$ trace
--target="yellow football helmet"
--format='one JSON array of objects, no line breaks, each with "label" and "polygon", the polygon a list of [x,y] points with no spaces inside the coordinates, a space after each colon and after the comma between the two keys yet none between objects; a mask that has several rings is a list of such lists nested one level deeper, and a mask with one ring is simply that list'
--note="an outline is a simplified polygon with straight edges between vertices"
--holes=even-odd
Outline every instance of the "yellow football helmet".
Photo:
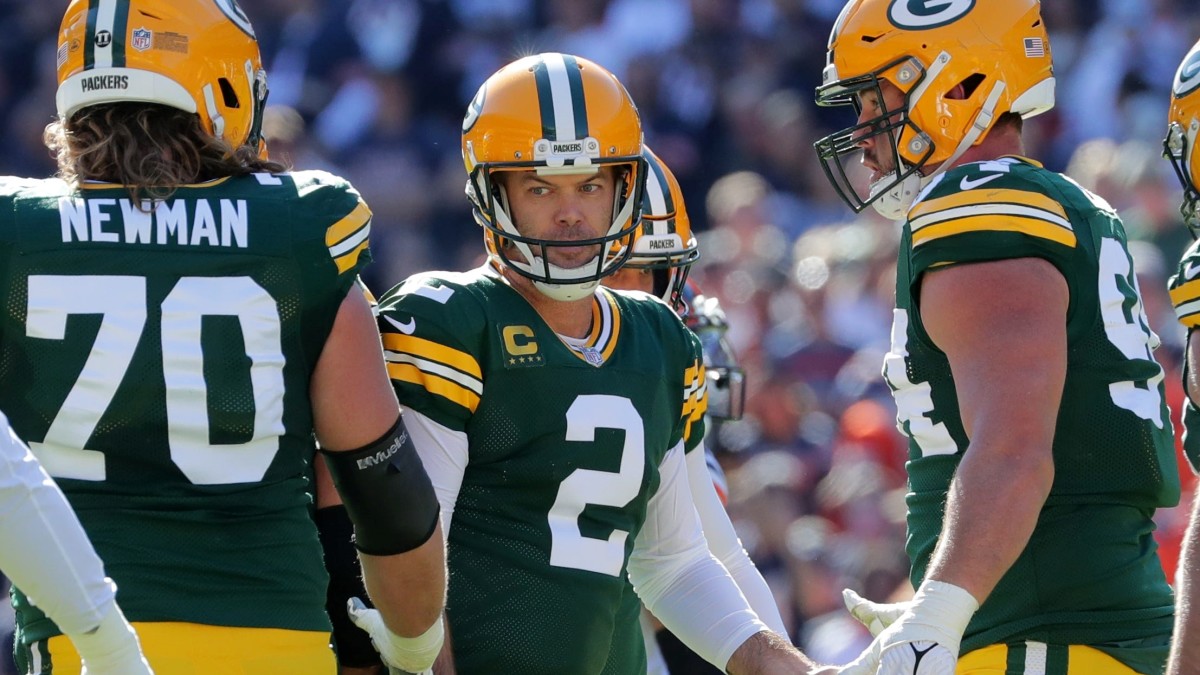
[{"label": "yellow football helmet", "polygon": [[641,224],[635,232],[631,254],[624,267],[647,269],[654,275],[654,294],[671,304],[678,311],[686,308],[681,295],[692,264],[699,258],[698,245],[692,232],[681,189],[677,180],[665,163],[647,147],[642,152],[648,166]]},{"label": "yellow football helmet", "polygon": [[[468,176],[467,191],[477,222],[486,230],[485,241],[491,259],[530,279],[541,292],[556,300],[574,300],[590,294],[602,278],[619,268],[632,250],[628,245],[641,219],[640,209],[646,173],[642,152],[642,132],[638,111],[623,85],[608,71],[587,59],[559,53],[545,53],[526,57],[505,66],[485,81],[472,101],[463,122],[462,155]],[[521,236],[512,219],[504,190],[493,178],[497,171],[534,170],[541,174],[591,174],[606,165],[620,166],[612,222],[604,236],[589,240],[557,241]],[[555,246],[600,246],[598,256],[577,268],[562,268],[549,262],[547,252]],[[509,245],[520,253],[520,257],[509,255]]]},{"label": "yellow football helmet", "polygon": [[83,107],[112,102],[142,102],[159,104],[198,114],[205,131],[228,142],[234,148],[248,143],[266,157],[261,137],[262,112],[267,95],[266,78],[252,25],[235,0],[71,0],[62,21],[57,48],[57,112],[64,121]]},{"label": "yellow football helmet", "polygon": [[1184,220],[1195,235],[1200,228],[1200,150],[1197,145],[1200,138],[1200,42],[1197,42],[1181,63],[1176,75],[1172,89],[1167,133],[1164,140],[1164,154],[1175,170],[1184,191],[1181,212]]},{"label": "yellow football helmet", "polygon": [[[904,93],[904,106],[898,110],[882,109],[879,115],[820,139],[814,144],[827,176],[844,201],[857,212],[874,202],[881,213],[892,218],[902,217],[923,185],[953,164],[967,149],[981,141],[1002,114],[1010,112],[1029,118],[1053,108],[1055,86],[1048,35],[1042,20],[1039,0],[851,0],[843,9],[830,34],[822,85],[816,90],[816,102],[823,106],[851,105],[860,113],[860,95],[872,91],[885,109],[880,82],[886,80]],[[857,185],[847,172],[846,158],[861,151],[860,140],[883,135],[895,161],[895,171],[867,186]]]}]

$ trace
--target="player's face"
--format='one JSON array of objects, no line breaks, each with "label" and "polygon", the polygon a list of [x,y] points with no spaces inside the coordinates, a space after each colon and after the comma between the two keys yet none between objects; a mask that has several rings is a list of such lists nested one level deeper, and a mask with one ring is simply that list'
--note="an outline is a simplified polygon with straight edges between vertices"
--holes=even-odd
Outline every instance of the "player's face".
[{"label": "player's face", "polygon": [[653,269],[631,267],[626,265],[612,274],[605,277],[602,282],[606,286],[620,290],[634,290],[650,293],[654,293],[654,280]]},{"label": "player's face", "polygon": [[[858,144],[863,150],[861,162],[871,173],[869,180],[873,182],[895,170],[896,164],[894,144],[895,139],[886,135],[868,135],[868,127],[857,132],[861,137]],[[880,80],[881,101],[879,93],[872,89],[866,90],[858,97],[860,113],[857,122],[863,124],[877,119],[881,121],[887,119],[888,113],[894,113],[893,117],[904,107],[904,94],[900,89],[886,80]]]},{"label": "player's face", "polygon": [[[603,237],[612,223],[616,184],[614,167],[604,167],[592,174],[580,175],[539,175],[534,171],[505,172],[497,176],[507,192],[511,212],[516,228],[522,236],[553,241],[584,240]],[[583,246],[556,246],[548,248],[549,262],[563,268],[574,268],[593,260],[601,251],[601,244]]]}]

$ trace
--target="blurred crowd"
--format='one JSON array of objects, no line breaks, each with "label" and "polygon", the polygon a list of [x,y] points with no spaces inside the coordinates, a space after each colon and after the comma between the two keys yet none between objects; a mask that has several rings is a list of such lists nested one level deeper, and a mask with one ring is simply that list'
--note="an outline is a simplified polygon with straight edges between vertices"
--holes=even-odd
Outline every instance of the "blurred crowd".
[{"label": "blurred crowd", "polygon": [[[874,600],[905,592],[903,440],[895,428],[893,403],[880,371],[890,332],[898,226],[868,212],[854,216],[831,191],[812,150],[812,141],[852,121],[813,105],[830,27],[843,3],[837,0],[239,0],[257,30],[272,90],[265,128],[272,155],[299,168],[324,168],[351,179],[375,212],[368,285],[380,292],[415,271],[474,267],[483,257],[482,237],[469,212],[459,151],[460,122],[467,104],[486,75],[521,55],[545,51],[573,52],[606,66],[624,82],[640,108],[648,144],[672,167],[682,186],[703,253],[692,274],[706,294],[719,297],[731,323],[730,337],[748,375],[747,415],[711,431],[711,441],[730,478],[730,510],[744,542],[775,591],[794,641],[818,661],[845,662],[857,654],[867,637],[841,608],[840,589],[847,585]],[[1180,357],[1184,335],[1174,318],[1165,285],[1190,237],[1178,216],[1179,187],[1160,151],[1174,69],[1200,34],[1200,5],[1188,0],[1045,0],[1042,9],[1051,37],[1058,84],[1058,107],[1026,124],[1027,153],[1107,199],[1124,217],[1149,318],[1162,343],[1156,354],[1167,370],[1166,387],[1176,417],[1182,400]],[[0,0],[0,133],[8,150],[0,156],[0,174],[47,176],[55,169],[40,134],[54,113],[54,38],[64,3]],[[1164,563],[1172,575],[1194,480],[1184,463],[1185,503],[1158,515]]]}]

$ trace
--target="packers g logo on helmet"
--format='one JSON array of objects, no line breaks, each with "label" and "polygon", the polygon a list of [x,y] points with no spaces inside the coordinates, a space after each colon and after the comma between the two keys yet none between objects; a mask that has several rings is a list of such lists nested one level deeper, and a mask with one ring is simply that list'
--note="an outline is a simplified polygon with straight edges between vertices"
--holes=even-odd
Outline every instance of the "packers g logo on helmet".
[{"label": "packers g logo on helmet", "polygon": [[1167,131],[1163,143],[1163,155],[1172,165],[1183,189],[1183,198],[1180,210],[1185,222],[1195,235],[1200,232],[1200,42],[1197,42],[1183,60],[1176,74],[1172,90],[1168,119]]},{"label": "packers g logo on helmet", "polygon": [[1172,89],[1175,96],[1183,96],[1200,87],[1200,48],[1193,47],[1193,49],[1185,58],[1177,72]]},{"label": "packers g logo on helmet", "polygon": [[256,36],[250,22],[249,18],[239,6],[237,0],[215,0],[216,4],[234,23],[251,37],[255,38]]},{"label": "packers g logo on helmet", "polygon": [[487,83],[485,82],[479,89],[469,105],[467,112],[463,119],[462,128],[463,133],[470,131],[478,120],[483,109],[486,97]]},{"label": "packers g logo on helmet", "polygon": [[903,29],[918,30],[937,27],[948,24],[964,16],[974,8],[976,0],[893,0],[888,13],[889,20],[898,27]]}]

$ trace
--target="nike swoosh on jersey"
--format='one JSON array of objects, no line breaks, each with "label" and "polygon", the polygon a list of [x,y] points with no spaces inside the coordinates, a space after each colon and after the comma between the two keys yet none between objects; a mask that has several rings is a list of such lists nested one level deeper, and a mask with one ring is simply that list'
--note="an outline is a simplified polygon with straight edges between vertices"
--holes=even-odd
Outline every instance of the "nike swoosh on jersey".
[{"label": "nike swoosh on jersey", "polygon": [[1195,279],[1200,271],[1200,263],[1193,261],[1186,266],[1184,270],[1184,278],[1188,280]]},{"label": "nike swoosh on jersey", "polygon": [[968,177],[963,178],[960,183],[960,190],[970,190],[981,186],[996,179],[1000,178],[1004,174],[991,174],[978,179],[972,179]]},{"label": "nike swoosh on jersey", "polygon": [[384,318],[394,327],[399,331],[407,335],[412,335],[415,330],[415,319],[411,318],[406,322],[402,323],[385,314]]}]

